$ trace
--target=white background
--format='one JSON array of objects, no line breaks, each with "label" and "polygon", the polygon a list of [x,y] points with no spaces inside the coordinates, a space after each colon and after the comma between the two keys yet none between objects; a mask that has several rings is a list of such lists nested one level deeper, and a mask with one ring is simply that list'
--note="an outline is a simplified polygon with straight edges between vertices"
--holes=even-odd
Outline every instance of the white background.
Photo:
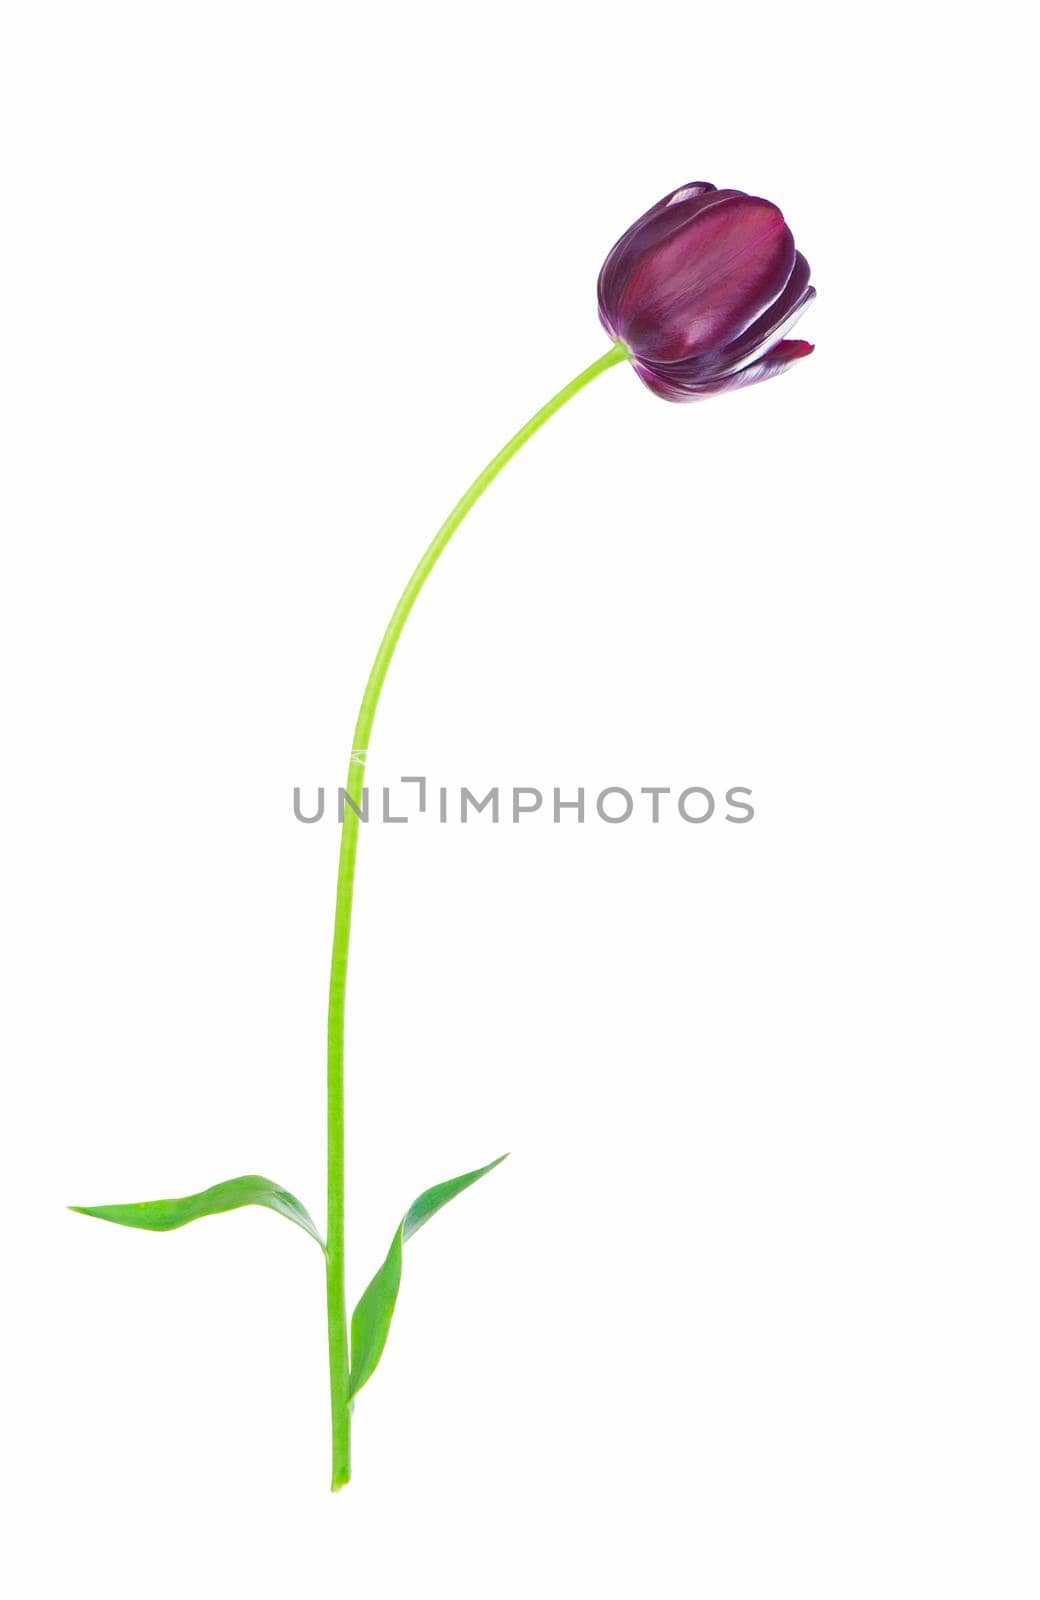
[{"label": "white background", "polygon": [[[2,51],[4,508],[3,1062],[5,1578],[16,1596],[616,1596],[1023,1600],[1038,1594],[1040,1169],[1037,1159],[1034,535],[1023,524],[1034,256],[1024,233],[1036,177],[1025,165],[1025,55],[1008,7],[599,5],[35,4],[7,7]],[[821,293],[801,329],[818,351],[784,380],[694,407],[660,404],[624,368],[609,373],[550,425],[471,516],[425,593],[391,672],[369,768],[374,784],[419,771],[448,784],[751,786],[755,822],[372,828],[363,836],[349,1005],[350,1273],[359,1292],[417,1190],[510,1148],[513,1159],[414,1241],[386,1360],[356,1409],[354,1484],[329,1496],[323,1287],[318,1252],[270,1212],[240,1212],[159,1238],[71,1216],[63,1206],[182,1193],[244,1171],[268,1173],[323,1215],[323,1030],[336,830],[293,821],[291,789],[341,781],[358,695],[389,608],[439,518],[515,425],[601,350],[594,276],[614,237],[664,191],[701,177],[767,195],[783,205]]]}]

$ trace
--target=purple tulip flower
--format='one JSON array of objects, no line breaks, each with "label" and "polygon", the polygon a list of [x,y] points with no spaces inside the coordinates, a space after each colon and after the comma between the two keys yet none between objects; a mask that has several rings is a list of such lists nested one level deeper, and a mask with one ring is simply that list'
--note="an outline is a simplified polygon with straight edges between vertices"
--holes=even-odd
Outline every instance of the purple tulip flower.
[{"label": "purple tulip flower", "polygon": [[707,183],[689,183],[669,194],[632,225],[611,250],[598,277],[600,319],[613,340],[622,340],[642,381],[663,399],[686,402],[771,377],[814,350],[811,343],[784,337],[814,296],[808,261],[798,252],[780,209],[769,201]]}]

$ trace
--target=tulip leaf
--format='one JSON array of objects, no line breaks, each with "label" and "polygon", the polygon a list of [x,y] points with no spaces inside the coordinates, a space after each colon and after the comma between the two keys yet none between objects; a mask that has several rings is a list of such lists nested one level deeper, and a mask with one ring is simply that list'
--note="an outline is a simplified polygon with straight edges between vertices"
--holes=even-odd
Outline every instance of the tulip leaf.
[{"label": "tulip leaf", "polygon": [[198,1193],[184,1197],[144,1202],[87,1207],[73,1206],[71,1210],[121,1225],[155,1231],[167,1231],[178,1228],[199,1218],[251,1205],[267,1207],[300,1226],[324,1248],[323,1242],[315,1224],[304,1206],[289,1192],[262,1176],[247,1175],[225,1181]]},{"label": "tulip leaf", "polygon": [[499,1165],[507,1156],[503,1156],[484,1167],[433,1186],[418,1197],[405,1215],[395,1233],[387,1256],[358,1302],[351,1320],[350,1396],[355,1396],[374,1373],[384,1351],[400,1287],[404,1244],[447,1203]]}]

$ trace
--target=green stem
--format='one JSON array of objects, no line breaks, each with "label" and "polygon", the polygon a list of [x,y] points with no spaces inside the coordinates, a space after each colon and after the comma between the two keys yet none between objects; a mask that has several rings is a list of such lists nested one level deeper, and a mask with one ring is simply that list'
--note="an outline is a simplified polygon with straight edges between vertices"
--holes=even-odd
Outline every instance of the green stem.
[{"label": "green stem", "polygon": [[327,1287],[333,1442],[333,1490],[349,1482],[351,1404],[349,1387],[345,1273],[345,1201],[344,1032],[347,966],[360,810],[363,796],[364,770],[376,709],[390,663],[410,612],[431,571],[461,522],[506,464],[557,410],[600,374],[630,357],[620,340],[542,406],[487,465],[451,511],[417,565],[390,620],[371,669],[356,724],[347,787],[348,803],[345,807],[341,834],[329,996],[327,1098],[328,1189]]}]

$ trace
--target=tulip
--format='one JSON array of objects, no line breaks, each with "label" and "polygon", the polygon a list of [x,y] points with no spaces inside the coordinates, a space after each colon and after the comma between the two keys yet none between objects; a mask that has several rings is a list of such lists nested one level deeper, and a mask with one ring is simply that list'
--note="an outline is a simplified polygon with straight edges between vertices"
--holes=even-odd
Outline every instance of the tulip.
[{"label": "tulip", "polygon": [[[72,1208],[109,1222],[159,1232],[251,1204],[280,1214],[316,1241],[324,1257],[328,1327],[333,1490],[351,1478],[351,1434],[354,1403],[380,1362],[397,1302],[405,1243],[448,1202],[499,1166],[504,1157],[424,1190],[396,1225],[388,1253],[348,1318],[345,1189],[345,1063],[346,981],[360,821],[366,814],[365,770],[378,703],[397,645],[416,600],[454,533],[501,471],[554,414],[602,373],[629,362],[652,391],[670,400],[690,400],[772,376],[812,350],[811,344],[782,337],[813,296],[807,261],[797,252],[780,210],[767,201],[702,183],[687,185],[668,196],[632,226],[610,252],[599,278],[600,315],[613,343],[524,424],[479,474],[446,518],[414,570],[386,627],[360,704],[347,776],[337,875],[327,1025],[327,1220],[325,1236],[304,1205],[281,1184],[252,1173],[179,1198]],[[465,1335],[465,1313],[454,1312],[451,1320],[460,1337]]]},{"label": "tulip", "polygon": [[812,351],[812,344],[784,337],[815,295],[807,260],[797,250],[780,209],[766,200],[706,183],[690,183],[670,193],[633,224],[609,252],[598,279],[600,319],[612,339],[622,341],[640,378],[655,394],[672,401],[690,401],[772,377]]}]

